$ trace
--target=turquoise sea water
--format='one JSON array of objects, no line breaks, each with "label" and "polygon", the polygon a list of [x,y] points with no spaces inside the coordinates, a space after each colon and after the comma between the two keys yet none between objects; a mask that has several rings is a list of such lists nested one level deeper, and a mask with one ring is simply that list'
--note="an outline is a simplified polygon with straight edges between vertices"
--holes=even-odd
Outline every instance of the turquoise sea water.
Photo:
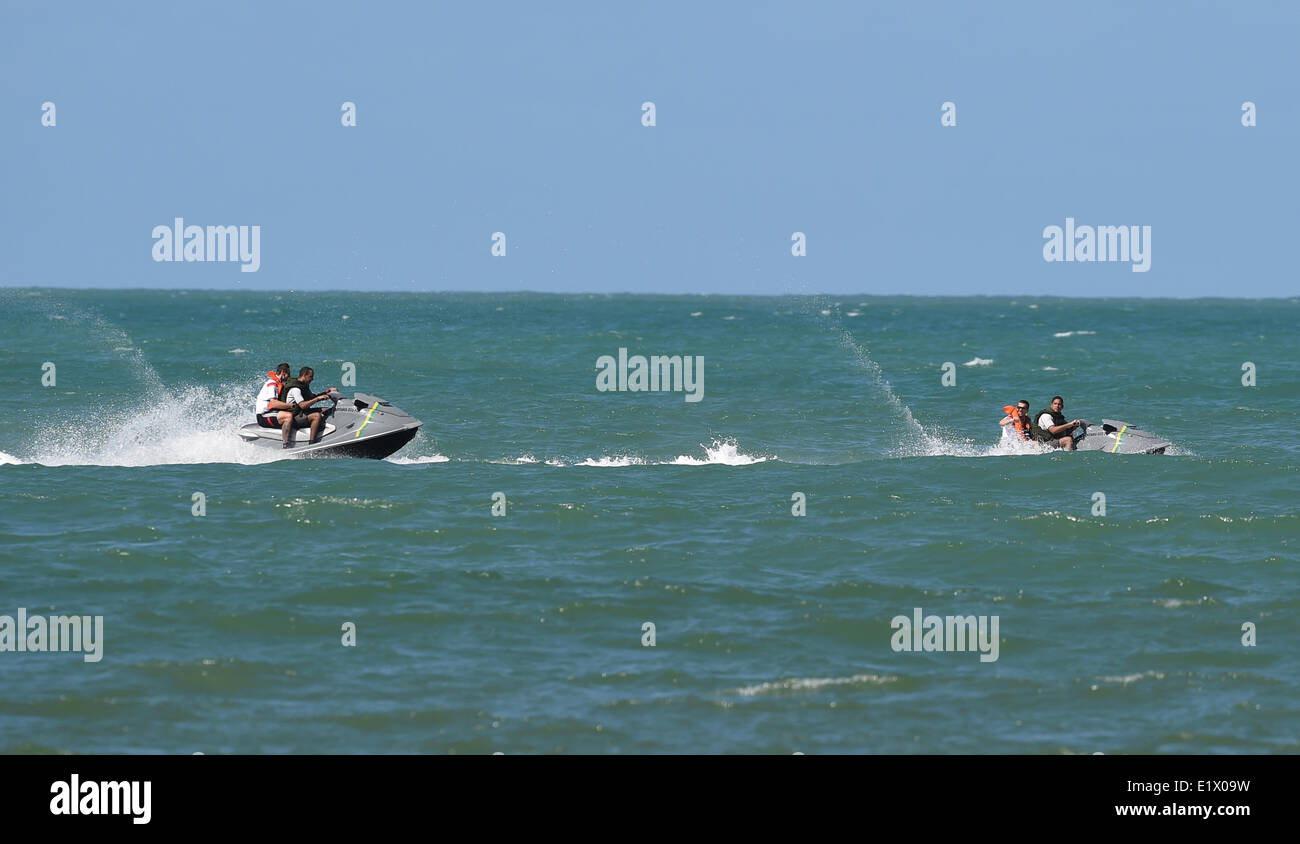
[{"label": "turquoise sea water", "polygon": [[[0,652],[0,750],[12,752],[1031,752],[1295,752],[1299,750],[1300,452],[1291,422],[1300,410],[1300,301],[830,297],[607,296],[14,290],[0,291],[0,389],[8,409],[0,434],[0,613],[103,615],[103,660],[89,664],[75,654]],[[385,397],[426,423],[419,437],[388,461],[268,459],[235,438],[266,370],[280,361],[316,367],[320,385],[338,385],[344,361],[355,365],[357,389]],[[1000,407],[1024,397],[1037,409],[1059,392],[1069,417],[1125,419],[1174,442],[1170,455],[1046,454],[999,445]],[[704,356],[704,395],[596,391],[597,357],[636,353]],[[999,617],[999,659],[984,663],[976,652],[895,652],[891,618],[923,613]],[[356,624],[356,647],[341,646],[343,623]],[[1254,363],[1258,386],[1242,386],[1243,363]],[[491,515],[494,492],[505,493],[506,516]],[[1256,646],[1242,645],[1244,623],[1256,624]],[[944,362],[955,363],[956,385],[942,385]],[[791,515],[795,492],[806,498],[806,516]],[[655,646],[643,646],[644,623],[654,624]],[[194,493],[204,494],[206,515],[193,515]]]}]

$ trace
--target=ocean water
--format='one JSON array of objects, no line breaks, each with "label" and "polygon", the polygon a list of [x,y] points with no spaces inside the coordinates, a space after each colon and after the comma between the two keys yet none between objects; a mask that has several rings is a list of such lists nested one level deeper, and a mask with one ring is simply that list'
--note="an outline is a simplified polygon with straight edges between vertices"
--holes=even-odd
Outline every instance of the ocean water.
[{"label": "ocean water", "polygon": [[[681,753],[1239,753],[1300,751],[1300,515],[1300,450],[1292,422],[1300,411],[1300,301],[853,297],[608,296],[12,290],[0,290],[0,392],[8,400],[0,437],[0,613],[103,615],[103,659],[89,663],[76,653],[0,652],[0,752],[150,753]],[[419,437],[389,460],[283,460],[245,447],[236,436],[266,370],[282,360],[316,367],[319,384],[337,385],[345,362],[355,365],[357,389],[385,397],[425,422]],[[1175,443],[1167,455],[1066,454],[999,444],[1000,407],[1026,397],[1036,410],[1059,392],[1069,417],[1125,419]],[[597,358],[635,353],[704,356],[703,400],[690,403],[682,392],[598,392]],[[998,617],[997,660],[971,650],[895,651],[892,618],[924,614]],[[494,493],[505,494],[506,515],[492,515]],[[355,647],[341,644],[347,622],[355,625]]]}]

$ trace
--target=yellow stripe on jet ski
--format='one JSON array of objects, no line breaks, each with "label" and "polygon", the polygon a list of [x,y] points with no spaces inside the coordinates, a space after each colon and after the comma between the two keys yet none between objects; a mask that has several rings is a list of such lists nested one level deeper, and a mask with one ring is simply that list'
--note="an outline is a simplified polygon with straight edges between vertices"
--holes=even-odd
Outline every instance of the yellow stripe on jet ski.
[{"label": "yellow stripe on jet ski", "polygon": [[374,412],[380,406],[378,401],[371,406],[361,427],[354,433],[354,438],[359,437],[364,429],[369,423]]},{"label": "yellow stripe on jet ski", "polygon": [[1124,425],[1116,435],[1116,440],[1115,444],[1112,449],[1112,453],[1116,452],[1120,444],[1122,437],[1128,426]]}]

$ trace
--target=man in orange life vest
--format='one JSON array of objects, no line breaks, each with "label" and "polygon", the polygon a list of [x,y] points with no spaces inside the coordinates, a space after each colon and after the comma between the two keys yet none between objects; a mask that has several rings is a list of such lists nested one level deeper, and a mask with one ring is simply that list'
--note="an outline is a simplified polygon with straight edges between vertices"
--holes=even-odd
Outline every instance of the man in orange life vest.
[{"label": "man in orange life vest", "polygon": [[1017,405],[1004,406],[1004,411],[1007,415],[998,423],[1004,427],[1010,425],[1014,426],[1011,430],[1016,431],[1021,440],[1030,440],[1029,402],[1022,398]]},{"label": "man in orange life vest", "polygon": [[255,410],[257,423],[262,427],[283,429],[283,447],[288,448],[294,421],[294,408],[292,404],[279,398],[284,383],[289,377],[291,370],[287,362],[278,365],[274,371],[267,373],[268,379],[263,385],[257,397]]}]

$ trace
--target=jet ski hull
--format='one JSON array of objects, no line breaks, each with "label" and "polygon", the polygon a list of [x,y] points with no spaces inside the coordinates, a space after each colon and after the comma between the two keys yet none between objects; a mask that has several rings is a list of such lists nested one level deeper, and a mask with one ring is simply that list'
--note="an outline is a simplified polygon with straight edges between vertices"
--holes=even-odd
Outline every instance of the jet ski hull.
[{"label": "jet ski hull", "polygon": [[289,457],[340,457],[382,459],[394,454],[414,438],[423,423],[378,397],[358,393],[349,399],[341,399],[324,410],[325,418],[320,439],[317,443],[308,443],[309,429],[295,428],[289,449],[282,448],[282,432],[277,429],[260,427],[256,422],[239,428],[239,436],[248,444]]},{"label": "jet ski hull", "polygon": [[1115,420],[1103,419],[1101,425],[1091,425],[1086,430],[1085,436],[1076,442],[1076,449],[1082,451],[1100,451],[1106,453],[1131,454],[1162,454],[1173,444],[1131,424]]}]

